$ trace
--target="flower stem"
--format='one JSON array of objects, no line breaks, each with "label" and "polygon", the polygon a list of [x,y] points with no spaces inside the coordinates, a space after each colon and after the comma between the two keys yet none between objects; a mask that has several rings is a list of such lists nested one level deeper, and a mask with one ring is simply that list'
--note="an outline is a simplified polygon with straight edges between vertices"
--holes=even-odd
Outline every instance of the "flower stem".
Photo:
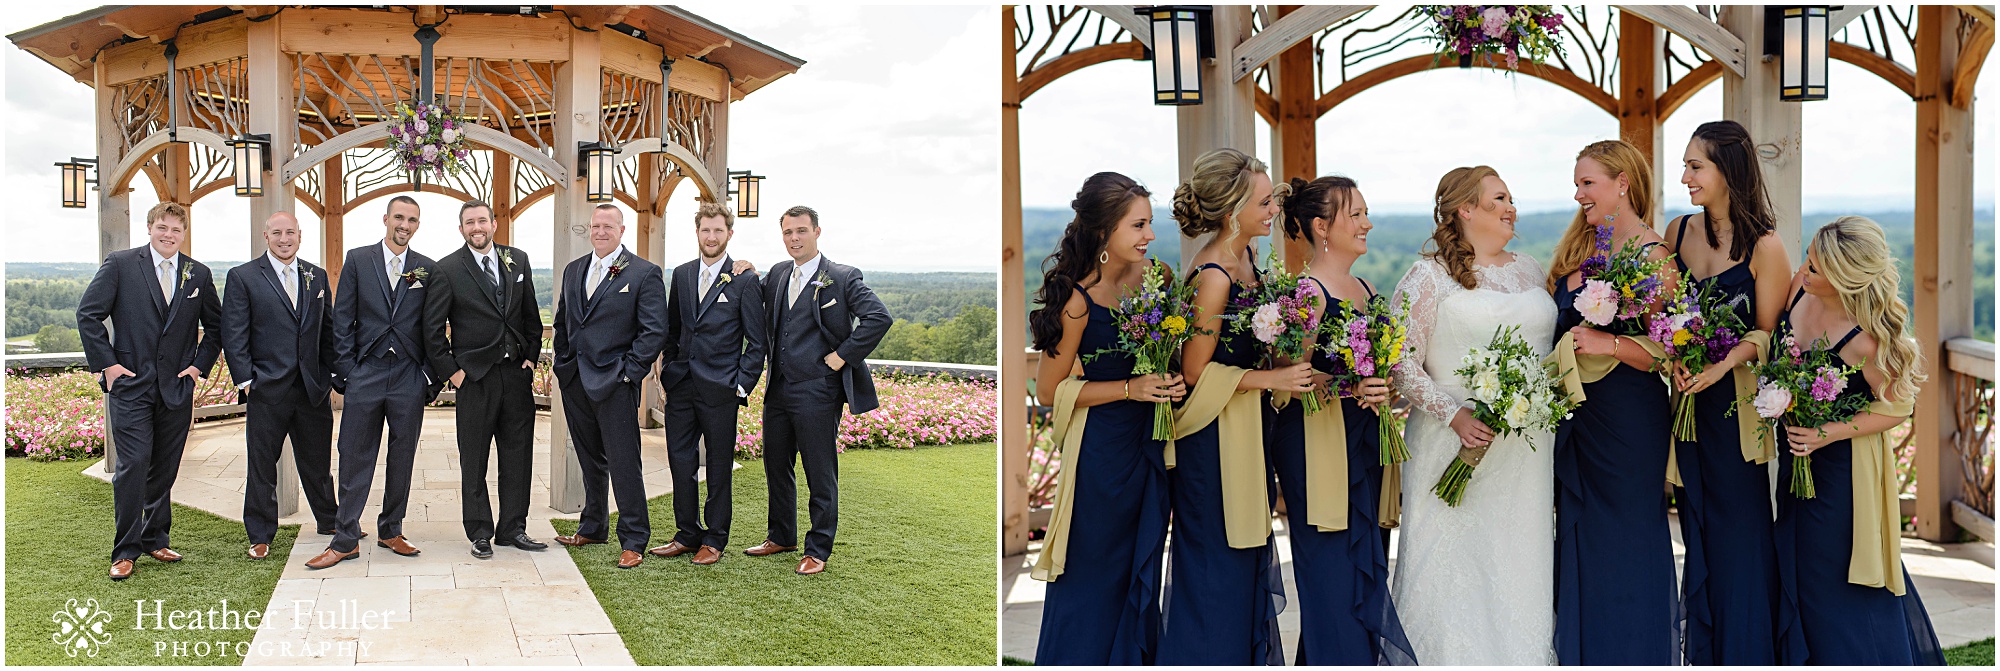
[{"label": "flower stem", "polygon": [[1461,503],[1465,489],[1476,468],[1455,457],[1438,482],[1432,490],[1436,495],[1450,506],[1455,507]]}]

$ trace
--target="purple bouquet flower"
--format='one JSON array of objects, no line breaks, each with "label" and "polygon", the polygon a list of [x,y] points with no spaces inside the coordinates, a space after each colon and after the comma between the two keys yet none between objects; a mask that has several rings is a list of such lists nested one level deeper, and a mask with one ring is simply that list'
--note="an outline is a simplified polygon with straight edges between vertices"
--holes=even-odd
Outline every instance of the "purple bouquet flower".
[{"label": "purple bouquet flower", "polygon": [[[1747,300],[1740,296],[1726,303],[1711,291],[1689,292],[1694,283],[1684,277],[1681,285],[1664,307],[1663,313],[1648,325],[1647,337],[1660,344],[1666,356],[1660,362],[1677,362],[1692,372],[1699,373],[1724,360],[1748,330],[1740,316]],[[1693,396],[1674,389],[1672,393],[1675,406],[1674,436],[1676,440],[1694,440]]]},{"label": "purple bouquet flower", "polygon": [[1509,70],[1517,70],[1524,51],[1529,60],[1539,63],[1550,56],[1562,54],[1563,46],[1556,36],[1560,32],[1564,18],[1549,5],[1505,5],[1485,6],[1419,5],[1416,10],[1431,21],[1431,38],[1439,43],[1440,57],[1447,54],[1469,57],[1504,54]]},{"label": "purple bouquet flower", "polygon": [[463,131],[464,121],[440,105],[420,102],[412,104],[398,103],[390,127],[388,145],[405,170],[415,173],[431,172],[438,180],[463,170],[469,153],[469,143]]},{"label": "purple bouquet flower", "polygon": [[[1829,423],[1848,421],[1867,408],[1868,400],[1860,395],[1844,395],[1848,376],[1858,369],[1844,365],[1823,337],[1802,348],[1791,332],[1784,333],[1770,360],[1753,368],[1758,376],[1758,389],[1752,401],[1758,415],[1765,421],[1758,431],[1760,436],[1772,435],[1780,426],[1821,427]],[[1809,456],[1794,458],[1790,489],[1797,498],[1814,498],[1816,494],[1811,475]],[[1727,414],[1733,414],[1736,408],[1733,404]]]},{"label": "purple bouquet flower", "polygon": [[[1392,306],[1386,297],[1377,296],[1358,306],[1344,302],[1336,313],[1323,321],[1320,333],[1321,349],[1331,360],[1332,370],[1321,371],[1333,376],[1333,385],[1342,396],[1352,396],[1356,387],[1367,377],[1387,377],[1392,367],[1409,357],[1411,347],[1406,343],[1410,307],[1406,296],[1400,304]],[[1408,459],[1407,447],[1403,439],[1403,419],[1385,408],[1380,414],[1380,464],[1400,463]]]},{"label": "purple bouquet flower", "polygon": [[[1195,335],[1207,332],[1193,326],[1193,285],[1175,280],[1173,270],[1163,262],[1150,262],[1141,284],[1122,298],[1112,310],[1119,335],[1116,345],[1083,356],[1085,362],[1106,354],[1125,353],[1134,357],[1133,375],[1165,374],[1173,371],[1182,345]],[[1157,440],[1172,439],[1173,423],[1171,404],[1159,401],[1155,406],[1155,418],[1152,436]]]}]

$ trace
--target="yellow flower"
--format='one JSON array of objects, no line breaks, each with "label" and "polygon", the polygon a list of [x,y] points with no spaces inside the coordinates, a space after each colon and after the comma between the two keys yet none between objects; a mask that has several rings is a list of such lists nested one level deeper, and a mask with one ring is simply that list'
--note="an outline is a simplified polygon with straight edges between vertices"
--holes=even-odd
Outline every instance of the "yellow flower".
[{"label": "yellow flower", "polygon": [[1164,331],[1171,335],[1178,335],[1185,331],[1187,324],[1184,317],[1177,315],[1170,315],[1162,320],[1161,326]]},{"label": "yellow flower", "polygon": [[1628,298],[1634,298],[1635,296],[1631,286],[1623,286],[1618,288],[1623,297]]},{"label": "yellow flower", "polygon": [[1675,346],[1684,346],[1691,340],[1692,334],[1686,329],[1676,330],[1672,337],[1673,342]]}]

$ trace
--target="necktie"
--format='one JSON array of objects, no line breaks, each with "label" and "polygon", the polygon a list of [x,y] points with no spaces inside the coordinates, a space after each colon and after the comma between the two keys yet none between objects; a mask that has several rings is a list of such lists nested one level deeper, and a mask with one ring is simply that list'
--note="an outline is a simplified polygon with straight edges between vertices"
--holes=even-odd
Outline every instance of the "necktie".
[{"label": "necktie", "polygon": [[482,256],[482,264],[486,272],[494,283],[494,287],[496,300],[500,300],[504,296],[503,291],[504,287],[499,276],[494,267],[493,261],[491,256]]},{"label": "necktie", "polygon": [[586,282],[586,300],[592,297],[597,286],[601,282],[601,278],[603,270],[601,263],[593,262],[591,266],[591,271]]},{"label": "necktie", "polygon": [[167,302],[171,303],[173,296],[173,292],[174,282],[172,276],[173,260],[162,260],[159,265],[158,279],[163,297]]},{"label": "necktie", "polygon": [[296,279],[297,271],[295,266],[287,269],[283,274],[284,285],[286,297],[291,306],[295,309],[297,308],[297,294]]},{"label": "necktie", "polygon": [[795,267],[792,276],[789,288],[788,305],[796,303],[799,296],[805,283],[805,274],[801,268]]},{"label": "necktie", "polygon": [[389,273],[388,282],[391,287],[396,287],[402,273],[402,258],[398,256],[396,257],[391,257],[389,265]]},{"label": "necktie", "polygon": [[704,297],[711,287],[715,276],[715,271],[712,268],[708,269],[704,269],[700,288],[700,292]]}]

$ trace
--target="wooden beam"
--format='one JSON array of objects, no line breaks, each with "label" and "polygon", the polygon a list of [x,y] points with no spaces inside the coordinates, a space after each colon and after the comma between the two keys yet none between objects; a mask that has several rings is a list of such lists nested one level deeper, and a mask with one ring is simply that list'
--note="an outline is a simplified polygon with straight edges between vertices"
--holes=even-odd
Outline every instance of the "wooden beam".
[{"label": "wooden beam", "polygon": [[1671,117],[1676,110],[1703,88],[1721,77],[1724,71],[1721,65],[1713,61],[1709,61],[1685,75],[1661,93],[1655,104],[1655,115],[1657,119],[1664,120]]},{"label": "wooden beam", "polygon": [[[1246,152],[1255,151],[1255,82],[1249,78],[1234,80],[1228,77],[1228,67],[1236,58],[1235,50],[1250,36],[1252,24],[1252,8],[1244,5],[1216,5],[1212,11],[1217,58],[1203,61],[1201,78],[1208,83],[1204,104],[1176,107],[1177,121],[1178,182],[1191,176],[1195,159],[1204,153],[1220,148],[1234,148]],[[1178,268],[1189,268],[1191,259],[1214,234],[1191,239],[1183,234]]]},{"label": "wooden beam", "polygon": [[1026,409],[1029,374],[1026,368],[1025,272],[1023,247],[1019,121],[1022,82],[1017,75],[1017,57],[1013,42],[1016,30],[1015,11],[1013,6],[1003,6],[999,44],[1001,55],[1001,168],[1002,244],[999,287],[1000,405],[999,451],[1001,456],[1001,549],[1005,557],[1025,553],[1029,542],[1028,474],[1032,448]]},{"label": "wooden beam", "polygon": [[1887,59],[1871,51],[1839,41],[1830,41],[1829,46],[1829,54],[1830,58],[1852,64],[1881,78],[1913,98],[1916,94],[1915,73],[1895,62]]},{"label": "wooden beam", "polygon": [[[1417,55],[1376,67],[1348,80],[1320,97],[1316,103],[1316,114],[1322,116],[1339,104],[1363,91],[1393,79],[1433,69],[1458,67],[1456,61],[1438,59],[1432,55]],[[1618,116],[1621,104],[1614,95],[1566,70],[1522,61],[1518,73],[1551,82],[1582,97],[1610,115]],[[1473,60],[1474,67],[1505,69],[1505,58],[1489,54]]]},{"label": "wooden beam", "polygon": [[[1780,101],[1778,93],[1780,79],[1777,60],[1760,60],[1749,63],[1744,75],[1724,73],[1724,118],[1742,123],[1754,141],[1775,221],[1776,232],[1784,243],[1792,266],[1800,265],[1803,252],[1801,232],[1802,184],[1802,126],[1801,103]],[[1725,5],[1718,21],[1744,44],[1762,44],[1764,23],[1763,8],[1758,6]]]},{"label": "wooden beam", "polygon": [[[247,53],[248,26],[253,25],[240,15],[203,24],[185,27],[174,41],[179,48],[175,63],[183,68],[241,57]],[[98,58],[108,66],[104,78],[109,85],[116,85],[147,77],[159,76],[166,71],[165,46],[154,42],[140,41],[106,49]]]},{"label": "wooden beam", "polygon": [[1746,41],[1720,25],[1684,6],[1674,5],[1615,5],[1621,13],[1630,13],[1641,17],[1687,41],[1738,76],[1743,76],[1746,71]]},{"label": "wooden beam", "polygon": [[1091,65],[1119,60],[1138,60],[1144,58],[1144,46],[1137,42],[1118,42],[1094,46],[1064,54],[1041,65],[1020,78],[1018,97],[1025,100],[1043,87],[1065,75]]},{"label": "wooden beam", "polygon": [[[1111,5],[1082,5],[1083,8],[1104,16],[1123,27],[1134,39],[1150,48],[1151,32],[1150,22],[1137,15],[1135,6]],[[1011,41],[1007,48],[1012,51]]]},{"label": "wooden beam", "polygon": [[343,156],[333,156],[323,163],[322,187],[321,238],[322,259],[320,264],[328,273],[328,287],[337,287],[345,256],[344,226],[347,207],[344,179],[345,175]]},{"label": "wooden beam", "polygon": [[1961,463],[1950,444],[1958,429],[1954,410],[1958,378],[1946,371],[1949,354],[1944,343],[1955,337],[1971,336],[1973,304],[1972,215],[1974,119],[1971,110],[1954,107],[1946,99],[1961,51],[1958,10],[1945,6],[1919,6],[1917,18],[1916,61],[1916,187],[1913,286],[1915,334],[1929,378],[1919,391],[1912,423],[1917,500],[1915,520],[1918,536],[1931,541],[1955,541],[1957,526],[1951,515],[1951,502],[1959,498],[1963,482]]},{"label": "wooden beam", "polygon": [[[297,111],[293,97],[296,71],[294,57],[282,49],[281,33],[298,18],[288,12],[278,14],[265,21],[249,24],[247,32],[249,118],[246,132],[269,134],[273,153],[273,165],[262,196],[251,199],[249,211],[251,238],[250,254],[252,258],[265,253],[266,245],[261,235],[257,235],[263,221],[274,212],[292,209],[294,205],[292,177],[277,169],[291,154],[297,129]],[[299,507],[299,476],[292,452],[295,447],[287,439],[278,460],[277,489],[277,508],[280,517],[296,512]]]},{"label": "wooden beam", "polygon": [[1351,16],[1366,11],[1372,7],[1367,5],[1314,5],[1286,14],[1238,46],[1231,70],[1232,81],[1244,78],[1268,61],[1297,44],[1304,43],[1310,48],[1309,40],[1323,29]]},{"label": "wooden beam", "polygon": [[[411,18],[400,13],[358,12],[348,10],[291,8],[279,16],[287,20],[280,38],[283,50],[290,53],[328,53],[391,56],[420,56],[421,45],[416,41]],[[567,60],[572,30],[561,17],[544,18],[500,15],[458,14],[437,28],[442,37],[434,46],[433,55],[439,59],[459,57],[552,61]]]},{"label": "wooden beam", "polygon": [[142,39],[154,43],[160,43],[173,38],[190,12],[188,8],[183,6],[154,5],[129,7],[99,19],[98,24],[119,29],[127,36]]},{"label": "wooden beam", "polygon": [[1833,10],[1829,16],[1828,33],[1829,37],[1836,34],[1845,26],[1877,6],[1873,5],[1846,5]]},{"label": "wooden beam", "polygon": [[740,94],[732,97],[729,75],[722,69],[713,65],[689,58],[675,59],[673,70],[668,79],[669,88],[696,95],[712,101],[728,101],[731,97],[740,98]]},{"label": "wooden beam", "polygon": [[496,224],[495,242],[512,246],[514,222],[513,202],[515,174],[512,156],[504,151],[492,151],[493,181],[491,207]]},{"label": "wooden beam", "polygon": [[1956,65],[1951,80],[1950,104],[1957,108],[1969,110],[1973,100],[1975,86],[1986,59],[1995,42],[1995,28],[1990,11],[1972,30],[1960,48]]},{"label": "wooden beam", "polygon": [[[1314,48],[1309,39],[1301,38],[1277,55],[1271,79],[1277,119],[1269,122],[1274,134],[1276,172],[1272,176],[1276,183],[1298,178],[1310,181],[1317,177],[1316,111],[1317,85],[1315,78]],[[1284,258],[1287,272],[1298,272],[1311,260],[1313,245],[1303,238],[1288,238],[1281,221],[1273,224],[1273,240],[1285,240]],[[1278,8],[1280,17],[1274,26],[1289,24],[1302,29],[1307,24],[1296,22],[1297,17],[1320,13],[1323,8],[1301,8],[1289,5]],[[1273,32],[1268,29],[1253,38],[1252,42]],[[1257,101],[1261,103],[1266,96],[1258,90]]]},{"label": "wooden beam", "polygon": [[1657,84],[1664,76],[1664,42],[1657,27],[1639,16],[1621,12],[1619,16],[1619,69],[1618,82],[1620,109],[1619,118],[1620,138],[1638,148],[1646,157],[1654,176],[1652,193],[1648,194],[1652,204],[1651,211],[1643,214],[1656,226],[1662,223],[1664,204],[1665,165],[1662,159],[1663,130],[1657,112]]},{"label": "wooden beam", "polygon": [[[660,64],[665,54],[660,46],[613,31],[602,31],[604,51],[601,65],[605,70],[633,76],[656,84],[662,82]],[[676,70],[681,65],[676,62]],[[693,64],[700,61],[688,61]]]},{"label": "wooden beam", "polygon": [[[600,140],[597,110],[600,100],[601,32],[588,34],[579,31],[569,35],[567,56],[556,65],[554,87],[556,111],[553,122],[555,155],[562,169],[555,181],[551,263],[553,280],[559,287],[565,278],[565,264],[590,250],[586,227],[592,205],[584,200],[585,194],[576,169],[578,143]],[[573,513],[581,510],[584,502],[581,469],[569,439],[566,421],[567,404],[559,384],[551,392],[552,419],[550,437],[549,506],[559,511]],[[556,299],[559,303],[562,292],[556,291]]]}]

